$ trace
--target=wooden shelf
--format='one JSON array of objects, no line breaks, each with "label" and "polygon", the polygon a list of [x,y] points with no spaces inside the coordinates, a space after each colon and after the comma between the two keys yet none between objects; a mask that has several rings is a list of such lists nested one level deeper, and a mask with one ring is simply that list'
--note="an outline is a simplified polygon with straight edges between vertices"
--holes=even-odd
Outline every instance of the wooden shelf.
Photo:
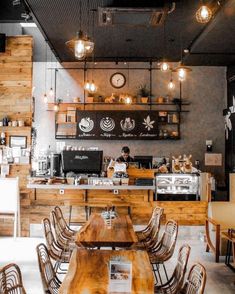
[{"label": "wooden shelf", "polygon": [[0,126],[0,130],[12,131],[19,130],[26,131],[30,131],[32,127],[30,126],[25,126],[21,127],[17,126],[18,127],[6,126]]}]

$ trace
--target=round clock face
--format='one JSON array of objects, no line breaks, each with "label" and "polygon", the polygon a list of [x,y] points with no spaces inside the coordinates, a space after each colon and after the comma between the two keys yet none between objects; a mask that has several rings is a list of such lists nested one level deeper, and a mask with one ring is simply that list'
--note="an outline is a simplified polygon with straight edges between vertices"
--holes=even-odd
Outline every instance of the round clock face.
[{"label": "round clock face", "polygon": [[113,87],[116,88],[121,88],[125,85],[126,81],[126,80],[125,76],[121,73],[114,73],[110,78],[110,82]]}]

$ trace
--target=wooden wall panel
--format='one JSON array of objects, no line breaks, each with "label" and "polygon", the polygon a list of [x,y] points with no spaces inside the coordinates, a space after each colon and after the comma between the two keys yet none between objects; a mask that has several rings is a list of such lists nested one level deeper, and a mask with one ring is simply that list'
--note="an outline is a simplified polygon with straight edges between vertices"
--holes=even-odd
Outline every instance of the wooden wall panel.
[{"label": "wooden wall panel", "polygon": [[[32,91],[32,72],[33,40],[32,36],[14,36],[12,37],[7,37],[6,46],[6,52],[0,54],[0,121],[3,117],[7,116],[9,120],[24,120],[26,127],[0,127],[0,132],[5,132],[7,146],[9,143],[9,136],[13,135],[18,136],[27,136],[27,147],[31,146],[32,107],[32,99],[31,95]],[[26,236],[29,235],[29,224],[30,218],[27,216],[30,215],[30,195],[26,188],[27,180],[30,170],[30,164],[21,165],[19,164],[12,164],[10,167],[10,177],[14,177],[18,176],[20,179],[21,200],[21,222],[22,236]],[[11,235],[13,230],[13,223],[11,219],[0,219],[0,235]]]}]

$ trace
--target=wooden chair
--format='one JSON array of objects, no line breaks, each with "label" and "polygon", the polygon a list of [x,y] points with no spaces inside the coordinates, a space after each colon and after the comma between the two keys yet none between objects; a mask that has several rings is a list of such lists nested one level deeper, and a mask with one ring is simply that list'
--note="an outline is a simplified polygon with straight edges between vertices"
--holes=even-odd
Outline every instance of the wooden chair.
[{"label": "wooden chair", "polygon": [[71,251],[66,251],[66,249],[61,249],[58,245],[54,237],[51,226],[50,220],[48,218],[44,218],[43,221],[44,233],[48,250],[49,254],[49,255],[55,262],[54,268],[56,273],[58,272],[59,274],[58,270],[60,269],[60,273],[66,273],[67,271],[61,268],[61,263],[69,263],[71,255]]},{"label": "wooden chair", "polygon": [[19,179],[17,178],[1,178],[0,181],[0,189],[2,192],[2,194],[0,198],[0,218],[9,218],[13,219],[14,224],[14,228],[13,233],[15,239],[18,231],[18,234],[19,238],[21,234],[20,227],[20,215],[19,194]]},{"label": "wooden chair", "polygon": [[158,280],[157,277],[157,272],[161,283],[162,285],[162,281],[159,269],[160,264],[162,264],[164,269],[165,274],[168,281],[168,276],[165,267],[164,262],[170,259],[172,256],[174,252],[176,242],[178,233],[178,225],[176,221],[172,220],[168,220],[165,226],[165,228],[162,236],[160,240],[154,245],[154,243],[150,249],[149,256],[152,266],[156,281]]},{"label": "wooden chair", "polygon": [[235,219],[234,217],[235,203],[229,202],[209,202],[208,205],[208,216],[206,219],[205,227],[206,233],[206,241],[207,243],[206,248],[206,252],[212,251],[215,255],[215,262],[219,262],[220,255],[226,255],[226,240],[221,239],[221,232],[227,232],[227,230],[231,228],[235,228]]},{"label": "wooden chair", "polygon": [[67,238],[71,238],[71,239],[75,236],[76,232],[76,231],[71,229],[67,223],[60,208],[61,207],[56,206],[54,209],[55,214],[57,221],[59,227],[62,235]]},{"label": "wooden chair", "polygon": [[204,292],[206,281],[206,271],[203,265],[199,263],[197,263],[193,265],[190,270],[186,281],[182,289],[179,293],[182,294],[203,294]]},{"label": "wooden chair", "polygon": [[19,266],[13,263],[12,263],[5,266],[0,269],[0,293],[5,294],[26,294],[26,292],[23,285],[21,272]]},{"label": "wooden chair", "polygon": [[150,219],[147,225],[143,230],[137,231],[135,232],[139,241],[140,242],[145,240],[150,236],[153,225],[155,218],[156,215],[162,215],[164,210],[164,209],[159,207],[155,207],[153,211]]},{"label": "wooden chair", "polygon": [[171,277],[166,283],[160,286],[155,286],[154,292],[158,294],[175,294],[179,293],[179,290],[182,289],[183,284],[188,262],[190,251],[191,249],[189,245],[185,244],[179,250],[176,267],[175,268]]},{"label": "wooden chair", "polygon": [[51,221],[54,229],[56,241],[59,246],[62,250],[67,250],[65,251],[73,250],[75,246],[75,242],[72,238],[68,238],[63,232],[60,227],[56,217],[56,215],[54,211],[51,211],[50,215],[51,217]]},{"label": "wooden chair", "polygon": [[[151,221],[150,223],[147,231],[144,229],[142,234],[137,235],[139,242],[133,247],[136,247],[138,249],[144,249],[150,251],[153,246],[154,248],[154,245],[158,239],[158,237],[160,229],[161,218],[164,210],[163,208],[156,207],[153,212],[152,214]],[[144,236],[145,234],[145,238],[143,238]]]},{"label": "wooden chair", "polygon": [[36,248],[38,259],[39,268],[42,282],[44,290],[45,293],[50,294],[55,294],[59,293],[59,289],[61,284],[61,282],[58,278],[52,264],[50,259],[48,250],[46,246],[42,243],[36,247]]}]

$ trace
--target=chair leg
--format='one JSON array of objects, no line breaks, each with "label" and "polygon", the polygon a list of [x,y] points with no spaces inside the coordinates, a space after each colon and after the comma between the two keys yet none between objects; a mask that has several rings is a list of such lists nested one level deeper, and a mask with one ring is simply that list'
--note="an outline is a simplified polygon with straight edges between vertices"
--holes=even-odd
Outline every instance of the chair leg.
[{"label": "chair leg", "polygon": [[162,286],[163,284],[160,272],[160,264],[157,265],[157,270],[159,277],[159,279]]},{"label": "chair leg", "polygon": [[167,281],[168,283],[169,280],[166,269],[164,263],[163,264],[162,263],[163,267]]},{"label": "chair leg", "polygon": [[156,273],[155,264],[152,263],[151,266],[152,264],[152,269],[154,274],[155,280],[155,284],[159,283],[158,282],[158,279]]}]

